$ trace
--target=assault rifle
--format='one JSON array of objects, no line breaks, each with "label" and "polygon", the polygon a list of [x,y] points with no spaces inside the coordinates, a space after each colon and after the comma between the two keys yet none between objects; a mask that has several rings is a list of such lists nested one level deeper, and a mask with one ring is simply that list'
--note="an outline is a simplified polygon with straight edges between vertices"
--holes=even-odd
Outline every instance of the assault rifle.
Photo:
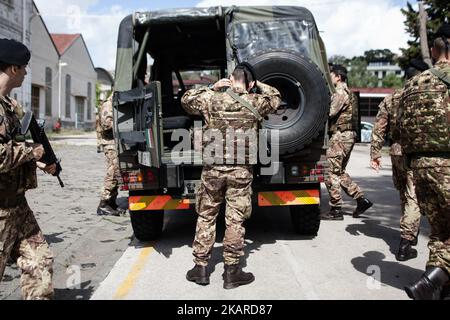
[{"label": "assault rifle", "polygon": [[48,139],[44,130],[43,126],[39,125],[31,111],[27,111],[22,121],[22,134],[25,135],[29,131],[34,142],[42,145],[44,149],[44,153],[43,157],[39,161],[44,163],[48,165],[56,164],[56,171],[54,175],[58,180],[61,187],[64,188],[64,184],[60,177],[60,175],[62,168],[60,164],[60,160],[56,158],[56,156]]}]

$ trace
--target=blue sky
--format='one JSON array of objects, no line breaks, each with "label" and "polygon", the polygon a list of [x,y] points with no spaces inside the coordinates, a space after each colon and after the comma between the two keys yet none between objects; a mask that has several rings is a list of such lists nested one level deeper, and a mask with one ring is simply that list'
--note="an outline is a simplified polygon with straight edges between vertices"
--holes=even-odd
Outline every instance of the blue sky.
[{"label": "blue sky", "polygon": [[[171,8],[190,7],[198,5],[206,6],[219,5],[227,6],[232,5],[299,5],[309,8],[315,17],[330,56],[337,54],[350,57],[363,54],[367,49],[381,49],[388,48],[395,52],[406,45],[408,37],[405,33],[403,24],[404,18],[400,12],[401,8],[406,6],[407,0],[188,0],[182,1],[166,0],[34,0],[48,28],[51,33],[81,33],[85,40],[95,65],[110,70],[114,70],[117,35],[118,26],[123,17],[137,10],[154,10]],[[416,4],[416,0],[410,2]]]}]

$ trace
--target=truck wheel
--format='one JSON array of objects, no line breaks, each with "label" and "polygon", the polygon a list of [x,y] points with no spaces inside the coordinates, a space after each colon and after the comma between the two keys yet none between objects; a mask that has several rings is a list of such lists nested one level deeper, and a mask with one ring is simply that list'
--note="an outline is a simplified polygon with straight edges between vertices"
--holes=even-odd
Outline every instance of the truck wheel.
[{"label": "truck wheel", "polygon": [[291,218],[294,230],[298,234],[308,236],[317,236],[320,226],[321,219],[320,218],[320,205],[309,205],[307,206],[294,206],[290,207]]},{"label": "truck wheel", "polygon": [[259,53],[247,60],[254,68],[258,78],[263,82],[276,88],[280,91],[282,98],[282,104],[276,113],[267,116],[263,124],[264,129],[279,130],[279,146],[281,155],[292,154],[305,148],[324,131],[328,116],[330,105],[330,92],[327,81],[318,66],[308,58],[298,53],[280,50]]},{"label": "truck wheel", "polygon": [[150,241],[157,240],[161,235],[163,229],[164,217],[164,210],[160,210],[156,211],[130,211],[130,216],[133,230],[136,238],[141,241]]}]

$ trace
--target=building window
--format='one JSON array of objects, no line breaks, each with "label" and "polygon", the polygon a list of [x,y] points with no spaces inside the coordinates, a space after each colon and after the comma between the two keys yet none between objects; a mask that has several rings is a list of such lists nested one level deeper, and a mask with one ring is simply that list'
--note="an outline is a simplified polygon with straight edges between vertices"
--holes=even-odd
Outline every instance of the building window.
[{"label": "building window", "polygon": [[92,85],[89,81],[87,89],[87,120],[91,120],[92,118]]},{"label": "building window", "polygon": [[65,96],[65,117],[67,118],[71,118],[71,77],[70,75],[66,75],[65,83],[66,87]]},{"label": "building window", "polygon": [[52,115],[52,69],[48,67],[47,66],[45,73],[45,81],[46,85],[45,92],[45,115],[51,117]]},{"label": "building window", "polygon": [[31,108],[33,113],[36,119],[40,117],[40,112],[39,114],[40,108],[40,88],[37,86],[32,85],[32,89]]}]

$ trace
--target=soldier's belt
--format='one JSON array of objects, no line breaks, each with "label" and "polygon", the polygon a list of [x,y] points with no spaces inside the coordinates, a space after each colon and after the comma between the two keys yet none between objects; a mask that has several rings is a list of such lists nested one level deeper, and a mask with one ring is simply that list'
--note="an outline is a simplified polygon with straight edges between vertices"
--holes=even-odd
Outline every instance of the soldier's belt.
[{"label": "soldier's belt", "polygon": [[25,196],[24,194],[20,194],[18,195],[5,197],[0,199],[0,208],[4,208],[3,209],[16,207],[22,204],[27,200],[25,200]]},{"label": "soldier's belt", "polygon": [[450,152],[421,152],[419,153],[412,153],[408,155],[411,159],[416,159],[421,157],[440,158],[450,158]]}]

